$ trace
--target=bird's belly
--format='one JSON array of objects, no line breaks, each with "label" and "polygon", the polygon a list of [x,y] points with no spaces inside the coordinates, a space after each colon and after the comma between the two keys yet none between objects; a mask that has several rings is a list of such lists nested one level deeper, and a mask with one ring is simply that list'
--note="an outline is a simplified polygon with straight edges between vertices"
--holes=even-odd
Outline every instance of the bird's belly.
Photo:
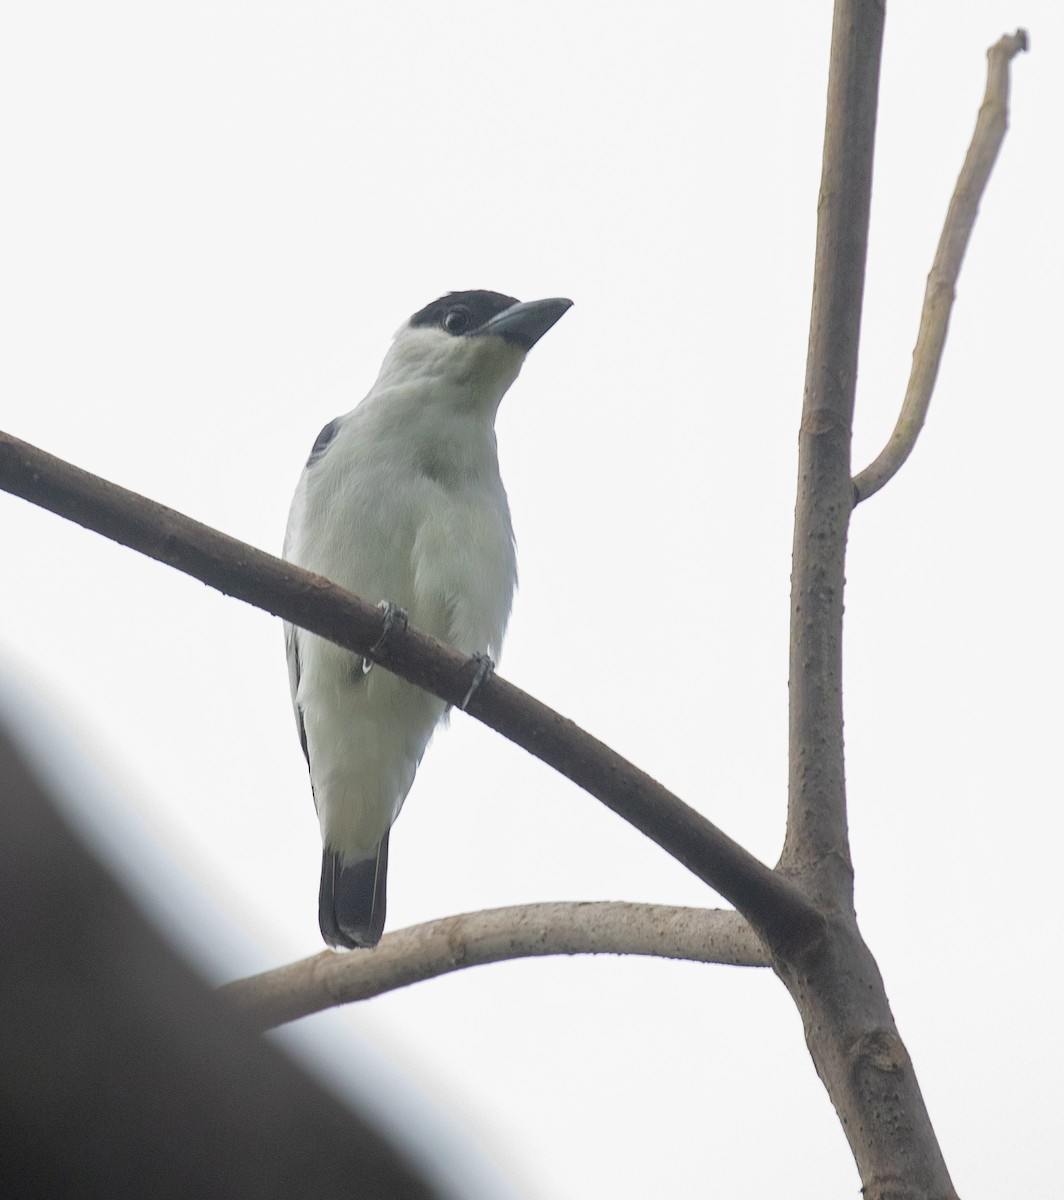
[{"label": "bird's belly", "polygon": [[317,661],[302,677],[299,691],[317,811],[324,842],[352,860],[369,855],[375,849],[397,815],[411,787],[418,764],[446,707],[444,702],[379,668],[364,674],[358,657],[315,638],[307,650]]},{"label": "bird's belly", "polygon": [[422,627],[467,654],[485,650],[497,658],[511,605],[516,576],[512,536],[506,511],[475,503],[444,503],[426,515],[418,530],[413,549],[415,612],[410,615],[413,623],[425,622]]},{"label": "bird's belly", "polygon": [[[378,479],[373,489],[355,489],[343,496],[346,519],[311,522],[315,538],[293,537],[289,558],[373,603],[389,601],[407,610],[409,624],[467,653],[481,649],[497,656],[512,597],[515,573],[512,540],[504,496],[501,509],[484,504],[482,496],[460,497],[420,478],[402,491]],[[396,817],[412,785],[417,766],[446,707],[445,703],[379,668],[363,673],[360,657],[306,633],[301,636],[301,674],[297,701],[303,719],[316,804],[325,844],[354,860],[372,852]]]}]

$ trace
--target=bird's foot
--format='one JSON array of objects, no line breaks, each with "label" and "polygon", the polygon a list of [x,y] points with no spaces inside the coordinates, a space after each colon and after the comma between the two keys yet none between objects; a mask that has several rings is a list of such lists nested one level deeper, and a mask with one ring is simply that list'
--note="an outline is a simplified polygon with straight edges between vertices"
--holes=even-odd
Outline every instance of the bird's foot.
[{"label": "bird's foot", "polygon": [[471,655],[469,662],[476,664],[476,670],[470,686],[459,708],[465,711],[470,701],[476,692],[495,671],[495,662],[490,656],[484,653],[477,652]]},{"label": "bird's foot", "polygon": [[[368,652],[373,655],[383,647],[395,627],[400,627],[404,632],[408,626],[408,616],[407,611],[390,601],[382,600],[376,606],[384,612],[384,619],[381,634]],[[371,659],[363,656],[362,669],[364,674],[368,674],[373,664]]]}]

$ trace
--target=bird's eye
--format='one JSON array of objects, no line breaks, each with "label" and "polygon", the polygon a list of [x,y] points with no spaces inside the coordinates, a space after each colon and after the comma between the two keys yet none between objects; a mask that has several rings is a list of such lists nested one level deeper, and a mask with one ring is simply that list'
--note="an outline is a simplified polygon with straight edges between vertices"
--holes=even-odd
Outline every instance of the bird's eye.
[{"label": "bird's eye", "polygon": [[456,336],[464,333],[469,324],[470,316],[467,310],[461,307],[457,307],[449,310],[443,318],[443,327],[449,333]]}]

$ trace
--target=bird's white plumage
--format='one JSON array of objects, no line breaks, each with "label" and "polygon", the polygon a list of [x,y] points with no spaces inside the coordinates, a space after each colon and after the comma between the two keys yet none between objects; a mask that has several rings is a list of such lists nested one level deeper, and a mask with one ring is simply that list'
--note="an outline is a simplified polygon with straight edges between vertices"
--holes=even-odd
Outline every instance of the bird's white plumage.
[{"label": "bird's white plumage", "polygon": [[[455,338],[438,329],[402,327],[369,394],[357,408],[339,420],[326,450],[303,471],[292,506],[283,552],[290,561],[326,577],[370,602],[390,601],[406,609],[411,624],[469,654],[482,650],[498,658],[516,584],[516,563],[509,510],[498,467],[493,423],[498,404],[520,369],[525,352],[498,337]],[[445,710],[445,703],[380,669],[364,673],[359,658],[311,634],[286,627],[295,708],[303,728],[323,841],[349,862],[372,854],[401,808],[426,747]]]}]

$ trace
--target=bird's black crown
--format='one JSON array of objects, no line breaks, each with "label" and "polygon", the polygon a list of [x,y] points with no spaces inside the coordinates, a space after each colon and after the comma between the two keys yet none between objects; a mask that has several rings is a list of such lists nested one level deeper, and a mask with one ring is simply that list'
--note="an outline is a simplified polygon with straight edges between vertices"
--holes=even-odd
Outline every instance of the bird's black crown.
[{"label": "bird's black crown", "polygon": [[438,327],[455,336],[472,333],[481,328],[493,317],[518,303],[517,298],[486,290],[452,292],[434,301],[413,315],[410,320],[410,327]]}]

